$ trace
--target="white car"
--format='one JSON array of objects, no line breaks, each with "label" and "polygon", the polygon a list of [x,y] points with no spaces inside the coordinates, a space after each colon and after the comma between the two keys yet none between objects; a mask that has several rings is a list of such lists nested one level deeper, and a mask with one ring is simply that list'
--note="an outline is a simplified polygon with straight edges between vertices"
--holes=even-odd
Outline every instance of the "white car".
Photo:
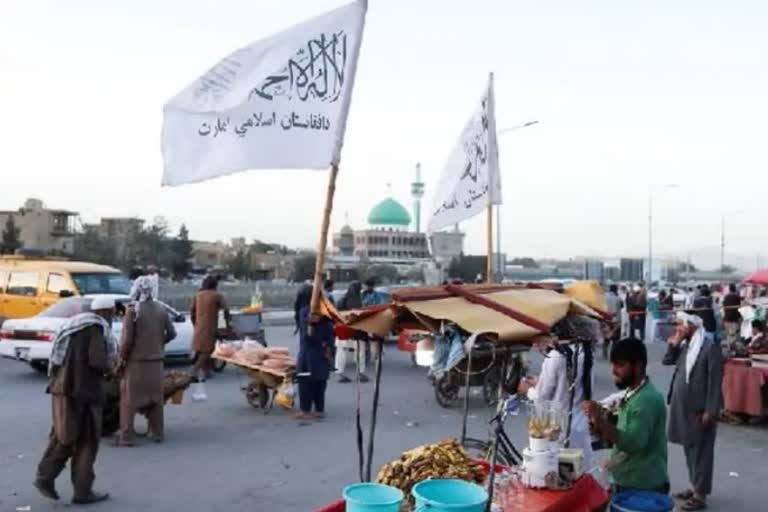
[{"label": "white car", "polygon": [[[38,372],[46,372],[53,342],[59,329],[71,317],[82,312],[89,311],[93,296],[65,298],[33,317],[22,319],[7,320],[0,330],[0,357],[8,358],[27,363]],[[186,317],[169,306],[161,302],[171,317],[177,332],[177,337],[165,346],[165,362],[188,362],[192,357],[191,345],[193,334],[193,325]],[[119,342],[122,329],[122,315],[118,314],[112,323],[112,333]],[[118,313],[129,300],[128,296],[117,295],[113,297],[118,305]]]}]

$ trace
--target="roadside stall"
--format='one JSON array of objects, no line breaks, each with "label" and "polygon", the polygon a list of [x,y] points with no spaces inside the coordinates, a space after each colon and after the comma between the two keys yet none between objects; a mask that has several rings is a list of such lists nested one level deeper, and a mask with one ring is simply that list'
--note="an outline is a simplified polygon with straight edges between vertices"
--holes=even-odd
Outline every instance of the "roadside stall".
[{"label": "roadside stall", "polygon": [[287,409],[292,408],[294,393],[292,382],[295,371],[295,361],[287,348],[279,347],[265,347],[254,341],[244,341],[219,342],[212,357],[217,360],[234,366],[240,369],[245,381],[241,378],[240,387],[249,405],[255,408],[260,408],[265,414],[271,411],[275,402]]},{"label": "roadside stall", "polygon": [[[450,386],[466,388],[480,381],[488,388],[488,402],[497,403],[497,436],[488,443],[484,461],[470,457],[464,447],[467,436],[468,389],[464,394],[464,411],[460,437],[406,451],[400,459],[383,466],[374,481],[371,472],[381,361],[377,361],[371,429],[369,434],[366,459],[362,449],[362,432],[358,426],[358,450],[362,483],[347,487],[343,493],[346,499],[319,509],[324,512],[345,511],[345,501],[359,505],[367,499],[391,499],[393,508],[382,508],[377,510],[421,510],[426,504],[436,508],[441,496],[460,494],[479,506],[465,510],[485,510],[485,504],[492,503],[504,511],[523,510],[597,510],[607,502],[607,492],[580,466],[578,450],[572,450],[561,458],[574,462],[568,467],[580,470],[567,481],[557,479],[557,491],[521,483],[530,466],[509,467],[496,464],[501,443],[511,443],[502,430],[507,411],[515,402],[514,395],[523,370],[519,355],[529,349],[536,337],[550,332],[557,323],[570,315],[584,315],[601,319],[602,313],[578,299],[577,295],[594,298],[577,290],[571,294],[522,285],[500,286],[486,285],[448,286],[437,288],[402,289],[394,293],[392,305],[342,313],[347,328],[377,336],[393,331],[412,330],[429,332],[434,341],[416,343],[417,359],[430,362],[436,388]],[[547,444],[546,457],[554,460],[554,472],[558,472],[561,454]],[[487,378],[489,372],[497,377]]]}]

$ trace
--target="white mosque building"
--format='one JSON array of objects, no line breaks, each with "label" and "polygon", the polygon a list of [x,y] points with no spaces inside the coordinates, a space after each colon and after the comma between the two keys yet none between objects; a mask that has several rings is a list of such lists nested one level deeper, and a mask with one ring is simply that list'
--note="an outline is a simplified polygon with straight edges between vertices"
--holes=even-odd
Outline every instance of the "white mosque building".
[{"label": "white mosque building", "polygon": [[441,264],[462,253],[464,234],[457,230],[434,233],[429,241],[425,233],[421,231],[421,200],[424,190],[424,185],[420,178],[420,167],[417,163],[415,180],[411,185],[411,194],[414,201],[414,215],[412,216],[402,204],[392,197],[387,197],[372,206],[367,218],[367,227],[360,229],[353,229],[347,222],[339,232],[333,234],[333,244],[331,253],[326,262],[325,269],[331,278],[338,281],[346,281],[357,278],[356,273],[361,264],[395,266],[402,276],[415,267],[421,266],[425,268],[433,266],[437,259]]}]

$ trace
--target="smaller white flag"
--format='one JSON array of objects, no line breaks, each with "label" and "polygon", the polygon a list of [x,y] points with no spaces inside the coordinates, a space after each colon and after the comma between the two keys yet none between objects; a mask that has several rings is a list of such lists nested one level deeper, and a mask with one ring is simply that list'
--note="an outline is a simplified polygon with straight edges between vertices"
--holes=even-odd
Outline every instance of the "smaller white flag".
[{"label": "smaller white flag", "polygon": [[165,105],[162,139],[164,166],[163,185],[175,185],[197,182],[250,169],[325,169],[339,162],[367,8],[367,0],[358,0],[240,49],[226,57]]},{"label": "smaller white flag", "polygon": [[489,204],[502,204],[497,142],[496,137],[495,104],[493,85],[493,76],[491,73],[486,91],[480,99],[475,110],[462,131],[458,142],[452,150],[450,154],[434,196],[428,228],[430,233],[455,224],[472,217],[484,210]]}]

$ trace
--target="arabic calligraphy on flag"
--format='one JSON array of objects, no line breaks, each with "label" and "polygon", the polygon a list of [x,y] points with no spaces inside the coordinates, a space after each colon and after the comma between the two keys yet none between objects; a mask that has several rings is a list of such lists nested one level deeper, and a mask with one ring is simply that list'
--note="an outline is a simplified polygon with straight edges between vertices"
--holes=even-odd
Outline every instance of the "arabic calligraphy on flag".
[{"label": "arabic calligraphy on flag", "polygon": [[494,105],[493,78],[491,74],[486,90],[477,105],[476,109],[464,127],[457,143],[451,151],[434,196],[428,228],[428,232],[433,232],[470,218],[484,210],[489,204],[501,204],[501,183],[499,171]]},{"label": "arabic calligraphy on flag", "polygon": [[236,51],[219,62],[165,105],[162,139],[164,166],[163,185],[175,185],[197,182],[250,169],[324,169],[339,162],[367,8],[367,0],[357,1],[302,23]]}]

